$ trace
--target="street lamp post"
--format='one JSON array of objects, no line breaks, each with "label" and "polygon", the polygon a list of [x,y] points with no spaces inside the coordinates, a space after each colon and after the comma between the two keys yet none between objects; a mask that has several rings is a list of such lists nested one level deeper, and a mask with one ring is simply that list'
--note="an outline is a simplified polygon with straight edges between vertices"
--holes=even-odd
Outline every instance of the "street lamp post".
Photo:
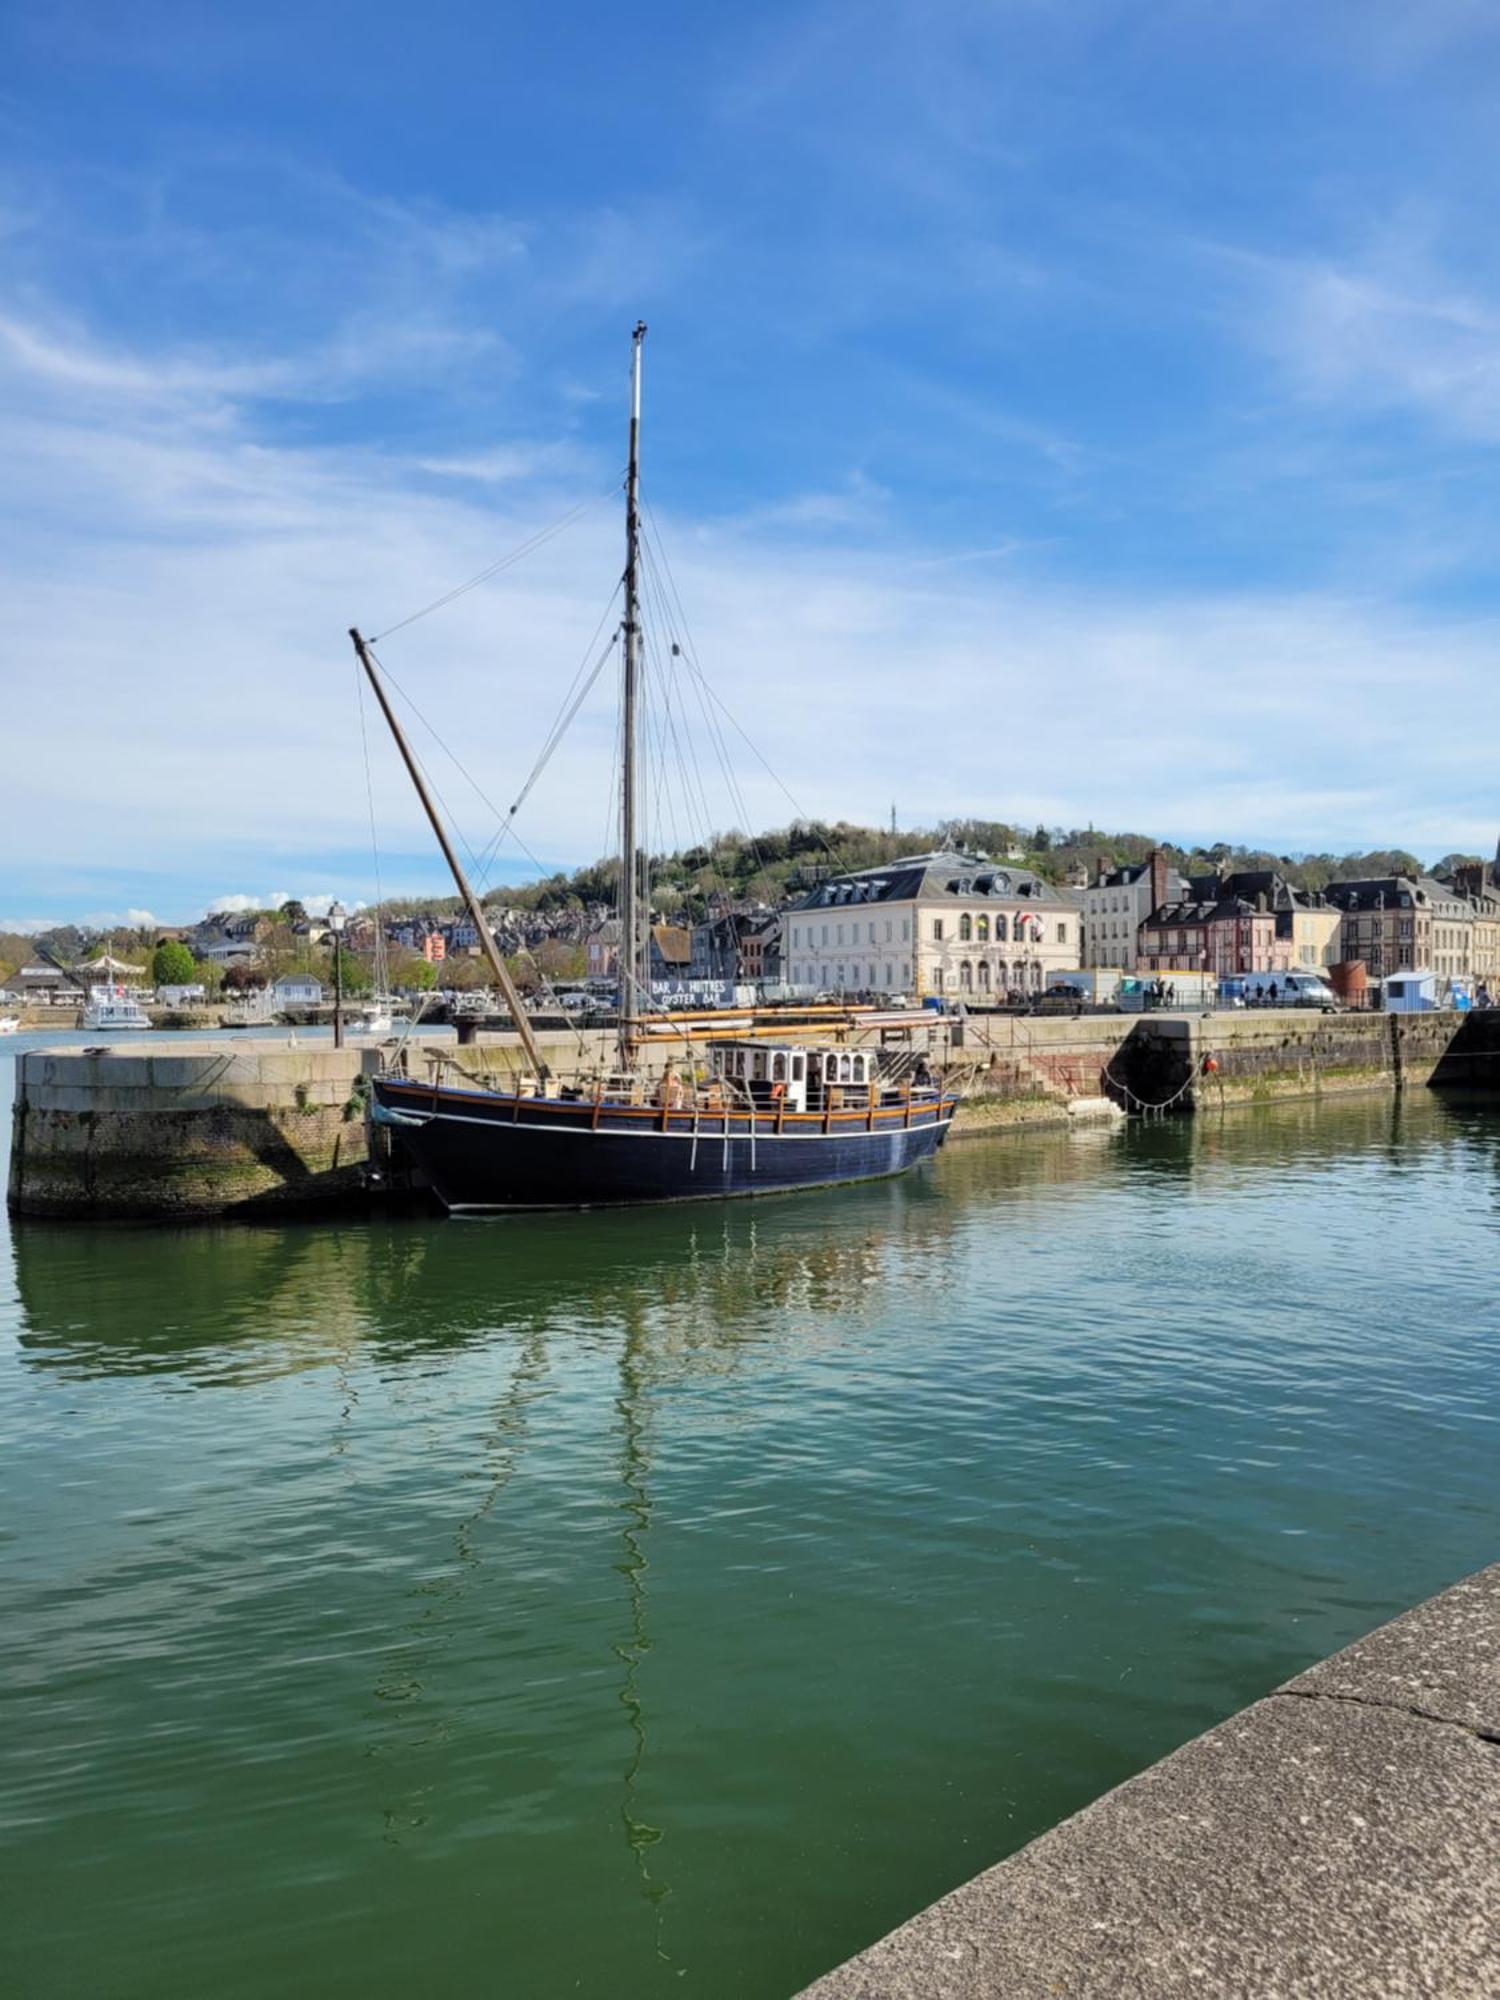
[{"label": "street lamp post", "polygon": [[336,901],[329,906],[328,923],[334,937],[335,1008],[334,1013],[334,1046],[336,1050],[344,1047],[343,1026],[342,938],[347,914],[341,903]]}]

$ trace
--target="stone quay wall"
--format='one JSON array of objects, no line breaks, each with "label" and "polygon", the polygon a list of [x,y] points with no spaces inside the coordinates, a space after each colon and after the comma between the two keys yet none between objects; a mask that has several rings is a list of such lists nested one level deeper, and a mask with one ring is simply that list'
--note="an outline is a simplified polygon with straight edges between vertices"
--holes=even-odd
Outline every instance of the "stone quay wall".
[{"label": "stone quay wall", "polygon": [[[368,1144],[361,1077],[381,1060],[375,1046],[333,1048],[224,1034],[172,1042],[170,1051],[146,1041],[28,1052],[19,1058],[8,1200],[19,1214],[122,1219],[170,1219],[319,1209],[360,1195]],[[916,1024],[906,1045],[961,1080],[966,1102],[954,1136],[963,1137],[1122,1112],[1176,1114],[1291,1097],[1370,1089],[1500,1088],[1500,1010],[1476,1015],[1326,1015],[1293,1009],[1195,1015],[1043,1017],[975,1016]],[[419,1077],[436,1061],[503,1081],[527,1066],[514,1034],[483,1034],[466,1046],[413,1037],[407,1067]],[[615,1044],[610,1031],[592,1030],[540,1036],[545,1060],[557,1070],[612,1067]],[[685,1046],[664,1041],[643,1051],[647,1073],[689,1060]]]},{"label": "stone quay wall", "polygon": [[367,1126],[358,1084],[365,1053],[357,1049],[308,1048],[228,1039],[174,1044],[171,1053],[154,1053],[144,1041],[84,1050],[33,1051],[19,1057],[8,1190],[9,1205],[20,1215],[100,1219],[173,1219],[320,1207],[359,1197]]},{"label": "stone quay wall", "polygon": [[1468,1579],[1290,1681],[949,1895],[805,1991],[804,2000],[1171,2000],[1191,1995],[1293,1995],[1313,2000],[1370,2000],[1370,1996],[1474,1996],[1500,1994],[1500,1564]]},{"label": "stone quay wall", "polygon": [[1500,1010],[1463,1014],[1444,1011],[1419,1014],[1324,1014],[1307,1010],[1252,1010],[1244,1012],[1144,1017],[1115,1067],[1138,1100],[1129,1108],[1163,1104],[1189,1111],[1290,1098],[1357,1091],[1420,1088],[1500,1090]]},{"label": "stone quay wall", "polygon": [[[365,1200],[370,1140],[364,1080],[382,1060],[377,1046],[306,1044],[225,1033],[158,1045],[148,1040],[116,1041],[94,1047],[29,1051],[18,1058],[8,1189],[8,1204],[18,1215],[86,1220],[189,1220],[316,1212]],[[414,1038],[407,1056],[412,1075],[424,1076],[429,1059],[441,1056],[474,1072],[506,1077],[527,1066],[515,1036],[482,1036],[468,1048]],[[566,1034],[539,1037],[544,1058],[559,1068],[611,1060],[613,1037]]]}]

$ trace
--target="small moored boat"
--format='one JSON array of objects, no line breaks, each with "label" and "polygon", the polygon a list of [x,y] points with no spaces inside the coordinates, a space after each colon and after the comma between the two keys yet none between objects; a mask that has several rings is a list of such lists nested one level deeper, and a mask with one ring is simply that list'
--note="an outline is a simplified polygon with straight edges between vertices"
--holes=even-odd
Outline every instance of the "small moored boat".
[{"label": "small moored boat", "polygon": [[122,986],[95,986],[89,989],[80,1024],[83,1030],[93,1032],[120,1030],[134,1032],[150,1031],[153,1024],[143,1007]]}]

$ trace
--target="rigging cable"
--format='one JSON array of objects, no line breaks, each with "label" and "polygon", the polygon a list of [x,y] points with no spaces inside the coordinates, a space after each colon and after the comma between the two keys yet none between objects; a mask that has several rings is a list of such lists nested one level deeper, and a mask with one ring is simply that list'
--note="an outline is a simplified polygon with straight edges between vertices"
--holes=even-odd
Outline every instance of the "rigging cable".
[{"label": "rigging cable", "polygon": [[[714,828],[707,792],[689,728],[689,714],[680,693],[675,662],[682,649],[668,646],[666,676],[670,733],[681,777],[685,808],[696,823],[698,840],[706,857],[704,869],[709,878],[709,889],[732,901],[729,883],[718,864],[719,838]],[[652,618],[665,631],[670,631],[672,622],[664,606],[659,579],[653,563],[648,565],[643,574],[643,597],[650,608]],[[674,696],[682,710],[682,734],[680,738],[672,703]],[[648,636],[654,644],[653,630]]]},{"label": "rigging cable", "polygon": [[[731,808],[743,825],[745,842],[751,853],[757,873],[764,873],[765,863],[750,827],[751,823],[747,805],[736,779],[723,734],[705,699],[708,683],[691,652],[685,647],[679,647],[680,652],[688,667],[709,742],[717,761]],[[649,567],[655,577],[660,551],[652,551],[648,542]]]},{"label": "rigging cable", "polygon": [[371,643],[384,640],[453,602],[536,551],[589,511],[618,490],[618,476],[608,487],[578,503],[563,516],[548,527],[538,531],[463,583],[451,589],[417,611],[386,627]]},{"label": "rigging cable", "polygon": [[671,598],[677,609],[684,640],[683,654],[693,672],[702,682],[709,697],[733,727],[795,812],[799,821],[814,833],[830,863],[837,867],[840,859],[821,832],[821,823],[808,814],[703,673],[692,644],[686,615],[655,516],[649,501],[643,501],[643,508],[656,559],[660,561]]}]

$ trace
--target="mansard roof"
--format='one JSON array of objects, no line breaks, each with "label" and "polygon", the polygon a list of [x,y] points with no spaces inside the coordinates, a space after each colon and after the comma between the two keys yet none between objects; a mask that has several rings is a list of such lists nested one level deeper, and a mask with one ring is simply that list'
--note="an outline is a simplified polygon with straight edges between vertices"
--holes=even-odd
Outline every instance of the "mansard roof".
[{"label": "mansard roof", "polygon": [[937,851],[903,858],[882,865],[833,877],[814,886],[793,908],[799,911],[848,908],[915,901],[959,900],[1009,902],[1026,899],[1074,908],[1081,900],[1075,892],[1055,886],[1028,869],[954,851]]}]

